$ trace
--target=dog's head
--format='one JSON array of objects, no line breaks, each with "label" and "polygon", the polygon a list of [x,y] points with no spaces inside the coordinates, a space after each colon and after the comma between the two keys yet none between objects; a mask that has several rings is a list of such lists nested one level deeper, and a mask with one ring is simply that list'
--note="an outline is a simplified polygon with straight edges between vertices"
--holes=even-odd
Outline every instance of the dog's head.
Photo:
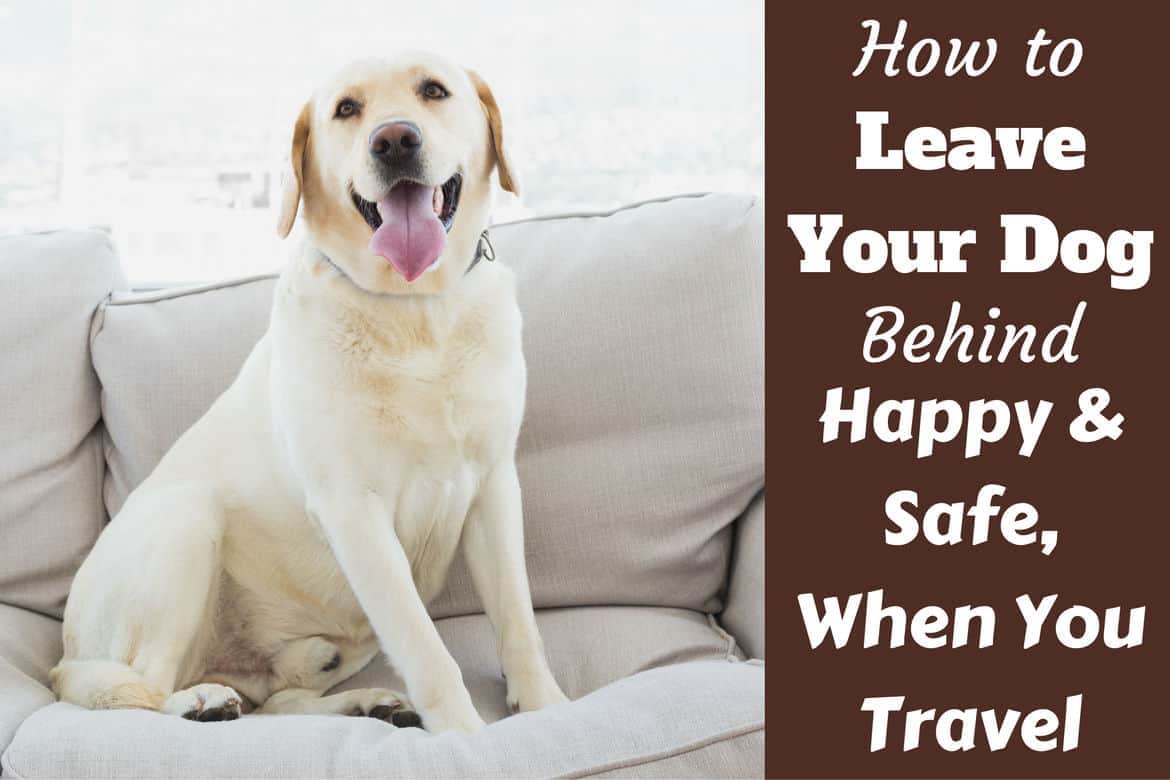
[{"label": "dog's head", "polygon": [[278,226],[281,237],[288,236],[302,201],[303,217],[311,242],[358,285],[370,291],[412,294],[441,292],[462,276],[474,256],[480,232],[486,227],[491,203],[491,171],[497,167],[502,188],[516,193],[513,175],[504,151],[502,119],[489,87],[474,73],[429,54],[410,54],[391,60],[364,60],[348,66],[322,87],[303,108],[295,125]]}]

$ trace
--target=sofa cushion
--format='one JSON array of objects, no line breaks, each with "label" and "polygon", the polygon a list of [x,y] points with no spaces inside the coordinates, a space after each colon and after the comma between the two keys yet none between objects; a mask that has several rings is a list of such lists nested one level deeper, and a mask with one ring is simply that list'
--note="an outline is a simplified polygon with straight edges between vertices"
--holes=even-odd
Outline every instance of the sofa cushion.
[{"label": "sofa cushion", "polygon": [[[687,610],[637,607],[591,607],[537,611],[537,617],[553,672],[570,698],[584,700],[562,710],[583,709],[548,721],[537,717],[531,734],[493,727],[485,733],[500,735],[512,747],[492,746],[490,761],[481,767],[468,761],[481,748],[442,736],[441,750],[414,743],[401,758],[385,747],[390,728],[370,730],[362,719],[312,718],[312,727],[304,727],[306,716],[248,717],[236,725],[246,725],[247,739],[225,741],[221,731],[190,732],[181,728],[182,720],[148,713],[91,713],[54,702],[44,685],[47,672],[60,655],[60,623],[20,609],[0,612],[0,751],[21,720],[28,719],[4,757],[5,771],[20,777],[58,776],[287,775],[521,775],[609,771],[644,761],[665,762],[663,772],[677,776],[703,768],[702,776],[759,774],[762,767],[762,738],[758,726],[762,697],[762,676],[756,671],[722,691],[716,683],[729,667],[745,666],[733,642],[707,615]],[[506,685],[499,668],[491,626],[483,614],[437,620],[438,631],[459,664],[476,707],[488,722],[511,722],[505,707]],[[565,734],[574,718],[587,727],[604,707],[619,729],[632,718],[649,723],[655,710],[665,721],[622,745],[605,744],[610,734]],[[614,695],[605,688],[619,680],[664,666],[701,672],[672,672],[656,680],[674,690],[652,702],[632,693]],[[381,656],[335,690],[368,687],[404,688]],[[202,744],[205,751],[236,750],[213,763],[169,764],[171,753],[194,755],[196,738],[212,738]],[[144,729],[162,739],[121,746],[126,730]],[[542,728],[560,744],[536,751],[515,745],[541,741]],[[260,756],[240,753],[250,738],[267,747]],[[699,674],[711,682],[688,691],[692,674]],[[305,738],[311,742],[286,755],[286,748]],[[260,732],[247,730],[255,720],[265,726]],[[692,755],[688,751],[699,742],[708,746]],[[307,765],[300,760],[307,752],[316,757]],[[256,769],[264,762],[276,762],[265,771]],[[680,716],[696,723],[677,724]],[[337,755],[343,749],[360,755]]]},{"label": "sofa cushion", "polygon": [[747,777],[763,775],[763,667],[756,662],[705,661],[674,665],[648,671],[626,678],[573,702],[501,719],[474,735],[432,735],[418,729],[399,729],[369,718],[297,715],[250,715],[233,722],[201,723],[139,710],[90,711],[58,702],[38,711],[26,721],[1,759],[4,773],[23,778],[254,777],[575,777],[626,770],[637,776],[654,774],[654,764],[666,761],[670,776]]},{"label": "sofa cushion", "polygon": [[762,491],[736,525],[731,577],[726,598],[726,607],[719,617],[721,624],[737,638],[743,650],[749,657],[763,659],[765,654],[765,497]]},{"label": "sofa cushion", "polygon": [[21,723],[33,712],[53,702],[55,698],[48,688],[48,672],[62,655],[62,638],[61,623],[57,620],[22,608],[0,605],[0,753],[7,747]]},{"label": "sofa cushion", "polygon": [[111,518],[117,513],[129,492],[148,475],[179,435],[194,423],[234,378],[251,349],[267,327],[275,283],[273,277],[253,277],[216,285],[151,293],[115,292],[104,306],[100,328],[96,329],[92,347],[94,362],[102,382],[102,415],[108,441],[105,501]]},{"label": "sofa cushion", "polygon": [[[752,196],[710,195],[647,203],[604,215],[545,218],[493,227],[492,236],[499,258],[516,270],[529,374],[528,407],[517,452],[524,496],[529,571],[535,605],[637,604],[717,611],[726,579],[732,524],[763,485],[762,205]],[[274,283],[269,277],[176,292],[118,296],[107,306],[93,345],[110,442],[107,505],[112,515],[178,436],[198,418],[229,383],[266,326]],[[465,564],[457,558],[445,592],[431,608],[438,617],[480,611]]]},{"label": "sofa cushion", "polygon": [[92,317],[110,290],[125,284],[107,235],[92,230],[0,237],[0,405],[0,580],[0,602],[61,616],[71,578],[106,520],[101,498],[103,471],[98,380],[90,364],[89,339]]},{"label": "sofa cushion", "polygon": [[[703,660],[742,660],[743,656],[733,640],[706,615],[689,610],[639,607],[579,607],[536,611],[537,619],[552,672],[568,697],[576,699],[620,679],[651,668]],[[485,615],[479,614],[441,619],[436,622],[442,638],[463,672],[464,681],[480,714],[489,723],[508,716],[505,699],[506,683],[499,665],[493,631]],[[386,687],[404,692],[405,686],[381,655],[358,674],[336,687],[337,691],[367,687]]]}]

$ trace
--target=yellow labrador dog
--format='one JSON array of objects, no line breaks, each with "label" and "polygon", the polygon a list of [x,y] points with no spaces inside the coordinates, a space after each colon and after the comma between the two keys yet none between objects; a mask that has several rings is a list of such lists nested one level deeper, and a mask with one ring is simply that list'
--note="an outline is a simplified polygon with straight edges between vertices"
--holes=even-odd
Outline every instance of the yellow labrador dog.
[{"label": "yellow labrador dog", "polygon": [[[429,54],[355,63],[318,91],[296,121],[278,231],[287,236],[301,204],[307,237],[279,279],[269,327],[234,382],[130,496],[77,573],[65,611],[63,659],[50,676],[60,699],[93,708],[146,708],[198,720],[230,720],[242,712],[363,714],[434,731],[475,731],[484,725],[425,607],[440,591],[459,542],[495,633],[510,707],[527,711],[567,700],[549,670],[533,614],[524,559],[521,496],[513,455],[524,406],[526,375],[513,273],[496,263],[475,262],[489,215],[493,167],[503,187],[514,191],[498,108],[488,87],[477,75]],[[409,696],[381,688],[322,694],[368,664],[380,646],[402,676]]]}]

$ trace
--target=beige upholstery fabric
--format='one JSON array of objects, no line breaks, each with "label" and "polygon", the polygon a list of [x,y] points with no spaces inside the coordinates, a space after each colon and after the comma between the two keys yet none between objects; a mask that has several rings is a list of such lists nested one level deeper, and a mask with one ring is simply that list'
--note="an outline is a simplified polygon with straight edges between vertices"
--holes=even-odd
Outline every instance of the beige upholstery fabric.
[{"label": "beige upholstery fabric", "polygon": [[233,722],[204,724],[136,710],[93,712],[57,702],[27,719],[1,761],[6,778],[302,777],[461,778],[580,776],[638,766],[635,776],[651,773],[653,762],[687,756],[685,763],[671,762],[668,775],[686,766],[702,766],[706,777],[760,777],[764,770],[760,740],[744,744],[739,738],[763,730],[763,669],[750,663],[711,661],[669,666],[628,677],[575,702],[508,717],[471,736],[454,734],[432,735],[417,729],[397,729],[373,719],[332,716],[248,716]]},{"label": "beige upholstery fabric", "polygon": [[47,673],[62,655],[61,624],[56,620],[24,609],[0,605],[0,753],[6,748],[24,719],[39,709],[53,702],[54,698],[48,688]]},{"label": "beige upholstery fabric", "polygon": [[723,777],[764,777],[762,763],[750,763],[744,760],[745,756],[760,758],[764,755],[765,733],[763,728],[746,728],[736,733],[714,735],[710,738],[693,744],[675,746],[655,755],[646,755],[618,762],[597,772],[591,771],[575,777],[624,778],[678,780],[685,778],[700,780]]},{"label": "beige upholstery fabric", "polygon": [[60,616],[71,578],[106,520],[100,497],[103,473],[101,437],[99,427],[99,386],[89,358],[89,337],[92,315],[110,290],[125,284],[107,235],[92,230],[0,237],[0,514],[0,602]]},{"label": "beige upholstery fabric", "polygon": [[204,413],[217,396],[229,385],[248,354],[267,326],[275,281],[268,276],[161,293],[115,293],[104,309],[93,342],[93,358],[103,385],[102,414],[108,440],[105,499],[111,518],[117,513],[130,490],[147,476],[174,441]]},{"label": "beige upholstery fabric", "polygon": [[[529,372],[528,408],[517,459],[525,498],[528,566],[537,607],[603,604],[670,606],[718,612],[733,540],[731,525],[763,486],[762,206],[751,196],[711,195],[644,204],[603,216],[547,218],[501,226],[491,231],[497,255],[517,271]],[[264,279],[178,294],[120,297],[107,307],[92,347],[103,390],[103,411],[110,439],[107,503],[112,513],[170,445],[233,379],[236,370],[265,327],[274,282]],[[447,590],[431,609],[439,617],[480,611],[465,565],[457,559]]]},{"label": "beige upholstery fabric", "polygon": [[[646,670],[671,664],[714,659],[742,660],[743,656],[732,639],[713,625],[705,615],[688,610],[638,607],[581,607],[537,611],[537,617],[550,665],[567,696],[576,699],[624,677]],[[440,619],[437,624],[445,643],[459,665],[479,713],[490,722],[507,716],[505,701],[506,685],[499,666],[492,629],[484,614]],[[387,687],[404,691],[402,682],[381,656],[354,677],[338,686],[337,690],[367,687]]]},{"label": "beige upholstery fabric", "polygon": [[[360,718],[293,716],[252,716],[227,724],[197,724],[149,712],[91,712],[53,701],[44,685],[46,672],[60,654],[60,623],[22,610],[0,609],[0,751],[21,721],[25,721],[1,758],[5,777],[238,777],[261,776],[318,777],[442,777],[588,775],[598,772],[626,772],[626,776],[760,776],[762,772],[763,667],[741,662],[730,640],[701,614],[684,610],[625,607],[598,607],[540,611],[537,616],[555,675],[575,702],[541,712],[505,718],[505,682],[500,674],[490,625],[482,615],[442,619],[436,625],[459,663],[478,710],[494,725],[475,737],[432,736]],[[402,688],[396,678],[380,659],[338,689],[382,685]]]},{"label": "beige upholstery fabric", "polygon": [[743,652],[752,658],[765,659],[765,577],[764,573],[765,497],[762,492],[737,523],[734,553],[726,608],[720,616],[721,624],[739,640]]}]

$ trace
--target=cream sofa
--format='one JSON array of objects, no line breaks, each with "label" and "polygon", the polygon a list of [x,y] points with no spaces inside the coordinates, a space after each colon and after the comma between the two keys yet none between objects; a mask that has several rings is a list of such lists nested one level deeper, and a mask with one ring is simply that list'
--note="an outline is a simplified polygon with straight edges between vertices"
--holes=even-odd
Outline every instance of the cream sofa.
[{"label": "cream sofa", "polygon": [[[93,712],[53,700],[45,679],[61,653],[60,618],[72,574],[104,525],[177,437],[228,384],[266,325],[273,277],[146,292],[130,290],[108,238],[102,232],[63,232],[0,238],[0,765],[5,777],[470,777],[475,776],[738,777],[763,775],[764,606],[763,601],[763,204],[747,195],[702,195],[645,203],[604,214],[533,219],[492,228],[498,258],[517,272],[530,378],[528,408],[517,457],[525,496],[528,563],[537,616],[554,673],[573,703],[509,717],[491,632],[460,559],[431,611],[488,727],[476,736],[433,735],[361,717],[251,716],[227,723],[196,723],[143,711]],[[341,687],[401,684],[381,657]]]}]

